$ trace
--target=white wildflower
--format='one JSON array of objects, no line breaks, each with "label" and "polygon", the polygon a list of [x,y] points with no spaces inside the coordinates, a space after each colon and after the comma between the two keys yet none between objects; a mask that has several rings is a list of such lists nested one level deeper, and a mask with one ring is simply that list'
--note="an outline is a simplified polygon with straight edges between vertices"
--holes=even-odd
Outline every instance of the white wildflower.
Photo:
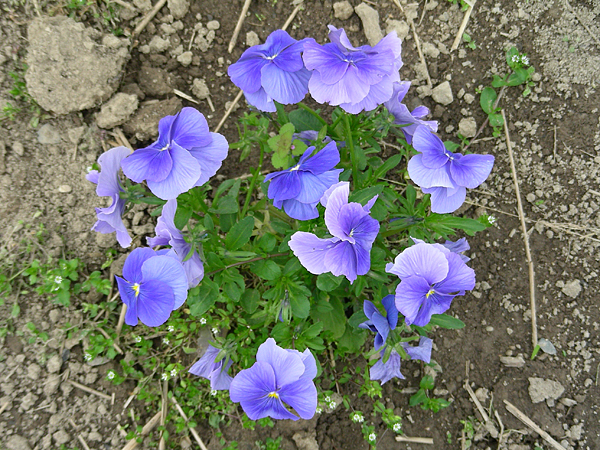
[{"label": "white wildflower", "polygon": [[115,372],[113,371],[109,371],[107,374],[107,379],[109,380],[113,380],[115,377]]},{"label": "white wildflower", "polygon": [[219,333],[219,329],[215,327],[213,327],[212,330],[213,335],[217,335]]},{"label": "white wildflower", "polygon": [[172,369],[170,373],[171,377],[175,377],[177,374],[178,373],[176,368]]},{"label": "white wildflower", "polygon": [[136,343],[141,343],[142,341],[142,337],[140,336],[136,336],[134,340],[135,340]]},{"label": "white wildflower", "polygon": [[529,65],[529,58],[525,55],[524,54],[521,58],[521,63],[525,65]]},{"label": "white wildflower", "polygon": [[329,403],[331,402],[331,398],[328,396],[327,395],[324,399],[325,403]]},{"label": "white wildflower", "polygon": [[371,433],[370,435],[369,433],[368,439],[370,442],[374,442],[375,441],[377,436],[376,435],[375,433]]},{"label": "white wildflower", "polygon": [[393,426],[393,431],[396,432],[400,432],[401,428],[401,424],[399,423],[395,423]]},{"label": "white wildflower", "polygon": [[168,374],[167,373],[163,373],[161,377],[162,382],[163,381],[167,381],[169,378]]},{"label": "white wildflower", "polygon": [[322,413],[322,409],[321,407],[317,407],[315,412],[318,414],[321,414]]},{"label": "white wildflower", "polygon": [[175,331],[175,327],[171,325],[169,325],[167,329],[169,333],[170,332],[171,333]]},{"label": "white wildflower", "polygon": [[213,396],[216,396],[217,394],[217,390],[211,390],[210,394]]},{"label": "white wildflower", "polygon": [[200,320],[200,324],[203,325],[204,325],[208,322],[207,321],[205,318],[201,318]]},{"label": "white wildflower", "polygon": [[87,166],[86,168],[86,172],[88,173],[92,171],[93,170],[92,166]]},{"label": "white wildflower", "polygon": [[332,410],[336,408],[337,404],[335,401],[333,401],[328,404],[329,409],[333,409]]},{"label": "white wildflower", "polygon": [[488,221],[491,225],[495,225],[497,222],[497,218],[496,220],[495,216],[491,215],[488,217]]},{"label": "white wildflower", "polygon": [[355,413],[352,418],[353,421],[357,423],[361,423],[364,421],[364,417],[359,413]]},{"label": "white wildflower", "polygon": [[517,55],[513,55],[512,58],[512,62],[519,62],[519,56]]},{"label": "white wildflower", "polygon": [[88,362],[91,361],[92,361],[93,358],[91,354],[89,353],[85,353],[84,356],[84,360]]},{"label": "white wildflower", "polygon": [[168,345],[170,344],[170,340],[167,338],[165,337],[164,336],[162,340],[163,344]]},{"label": "white wildflower", "polygon": [[57,284],[61,284],[63,280],[64,279],[60,276],[56,276],[54,279],[54,282]]}]

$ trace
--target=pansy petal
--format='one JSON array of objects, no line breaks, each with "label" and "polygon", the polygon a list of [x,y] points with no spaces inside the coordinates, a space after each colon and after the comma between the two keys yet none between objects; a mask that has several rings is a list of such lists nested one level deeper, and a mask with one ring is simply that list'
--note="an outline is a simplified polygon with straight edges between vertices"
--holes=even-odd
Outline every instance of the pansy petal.
[{"label": "pansy petal", "polygon": [[292,38],[293,43],[288,46],[277,54],[278,55],[272,59],[272,64],[277,66],[281,70],[289,72],[294,72],[299,71],[305,68],[301,55],[304,49],[305,44],[311,41],[313,39],[305,39],[301,41],[297,41]]},{"label": "pansy petal", "polygon": [[453,190],[445,187],[433,187],[431,188],[422,188],[423,193],[431,194],[431,212],[444,214],[445,213],[451,213],[455,211],[464,203],[466,196],[466,187],[459,187]]},{"label": "pansy petal", "polygon": [[348,193],[349,195],[349,184],[351,184],[347,181],[343,181],[335,184],[329,187],[325,192],[320,200],[320,203],[326,208],[328,204],[328,200],[331,194],[339,187],[343,186],[347,186]]},{"label": "pansy petal", "polygon": [[450,163],[450,172],[454,181],[457,185],[466,187],[472,189],[477,187],[483,183],[488,177],[494,165],[494,156],[488,155],[469,154],[455,159]]},{"label": "pansy petal", "polygon": [[265,65],[270,64],[268,60],[264,59],[264,52],[256,51],[253,47],[244,52],[239,60],[235,63],[229,66],[227,72],[232,82],[246,93],[254,93],[261,89],[261,70]]},{"label": "pansy petal", "polygon": [[424,308],[427,301],[426,296],[430,289],[430,284],[423,278],[418,276],[414,276],[402,280],[396,289],[395,302],[397,308],[400,313],[404,315],[407,324],[409,325],[415,322],[415,320],[419,313],[420,309]]},{"label": "pansy petal", "polygon": [[421,335],[418,346],[411,346],[407,343],[402,344],[403,347],[411,358],[411,359],[424,361],[425,363],[429,363],[431,358],[432,346],[433,341],[429,338],[422,336]]},{"label": "pansy petal", "polygon": [[[434,293],[424,302],[422,308],[411,323],[417,326],[424,326],[429,323],[433,314],[441,314],[449,309],[452,301],[455,296],[451,295],[445,295]],[[408,319],[406,324],[409,324]]]},{"label": "pansy petal", "polygon": [[345,74],[349,66],[348,62],[344,61],[345,57],[336,45],[332,44],[326,44],[322,46],[313,41],[305,44],[304,49],[303,58],[306,68],[311,71],[315,70],[320,72],[320,78],[328,85],[336,84]]},{"label": "pansy petal", "polygon": [[370,319],[372,318],[373,314],[377,313],[378,311],[377,307],[369,300],[365,300],[363,304],[363,310],[366,317]]},{"label": "pansy petal", "polygon": [[[192,288],[197,286],[202,280],[204,276],[204,268],[203,263],[199,256],[196,250],[191,257],[186,261],[182,263],[188,282],[188,288]],[[187,256],[187,254],[183,257]]]},{"label": "pansy petal", "polygon": [[170,143],[170,139],[171,127],[177,115],[169,115],[160,119],[158,127],[159,137],[157,141],[150,146],[156,148],[162,148]]},{"label": "pansy petal", "polygon": [[268,190],[268,197],[272,199],[283,200],[296,198],[300,193],[302,186],[299,177],[298,171],[283,171],[278,173],[278,176],[271,178]]},{"label": "pansy petal", "polygon": [[188,150],[195,147],[202,147],[210,145],[212,139],[209,133],[208,125],[204,115],[194,108],[190,107],[184,107],[177,115],[172,125],[170,135],[172,140],[176,142],[181,147]]},{"label": "pansy petal", "polygon": [[135,292],[132,285],[120,277],[116,276],[117,283],[120,297],[123,302],[127,308],[125,318],[125,323],[130,326],[136,326],[138,323],[137,300],[135,296]]},{"label": "pansy petal", "polygon": [[276,112],[276,108],[275,104],[273,100],[266,92],[262,86],[258,91],[254,92],[255,93],[244,92],[245,97],[248,103],[256,108],[261,111],[268,112]]},{"label": "pansy petal", "polygon": [[393,265],[388,264],[386,271],[397,275],[402,279],[414,276],[423,277],[429,285],[439,282],[446,278],[449,268],[448,260],[443,252],[438,249],[427,244],[416,244],[406,249],[400,254],[396,258]]},{"label": "pansy petal", "polygon": [[454,253],[451,253],[446,255],[449,265],[449,270],[447,276],[443,281],[436,283],[435,288],[436,292],[447,294],[450,294],[474,289],[475,285],[475,274],[474,270],[466,265],[458,254]]},{"label": "pansy petal", "polygon": [[152,148],[145,148],[137,150],[124,159],[121,164],[123,172],[128,178],[135,182],[140,183],[145,180],[163,181],[171,171],[173,165],[172,156],[168,150],[164,151]]},{"label": "pansy petal", "polygon": [[443,166],[435,169],[429,168],[423,163],[423,154],[417,154],[410,159],[408,165],[408,173],[412,181],[422,188],[441,187],[452,187],[454,186],[447,167]]},{"label": "pansy petal", "polygon": [[395,295],[388,295],[382,299],[382,303],[386,311],[387,315],[387,319],[390,329],[395,329],[397,325],[398,319],[398,311],[395,304]]},{"label": "pansy petal", "polygon": [[203,356],[189,369],[189,373],[208,379],[214,369],[215,360],[220,350],[216,348],[209,344]]},{"label": "pansy petal", "polygon": [[387,339],[389,334],[390,330],[389,324],[387,320],[380,312],[373,313],[372,320],[374,325],[377,330],[378,334],[376,338],[375,349],[379,349]]},{"label": "pansy petal", "polygon": [[324,193],[330,186],[336,182],[339,176],[335,173],[328,175],[323,174],[319,175],[315,175],[310,172],[298,171],[298,177],[301,187],[298,195],[293,198],[296,200],[303,203],[318,203]]},{"label": "pansy petal", "polygon": [[324,263],[326,268],[335,276],[344,275],[349,280],[351,284],[357,279],[357,257],[354,245],[346,241],[340,241],[326,253]]},{"label": "pansy petal", "polygon": [[131,283],[141,283],[143,280],[142,267],[144,262],[156,255],[155,251],[149,248],[136,248],[126,258],[123,268],[123,275],[126,280]]},{"label": "pansy petal", "polygon": [[117,240],[121,247],[126,248],[130,246],[132,241],[131,237],[127,231],[116,230],[116,234]]},{"label": "pansy petal", "polygon": [[[317,369],[316,360],[312,353],[309,349],[305,349],[305,351],[300,354],[301,359],[305,367],[305,371],[300,379],[307,379],[312,380],[316,377],[317,373]],[[288,349],[287,349],[287,351],[293,351]]]},{"label": "pansy petal", "polygon": [[325,255],[336,243],[331,239],[321,239],[313,234],[305,232],[296,232],[291,238],[288,244],[300,262],[309,272],[317,275],[328,271],[324,261]]},{"label": "pansy petal", "polygon": [[142,271],[144,282],[152,280],[160,281],[169,286],[174,296],[174,309],[179,308],[185,301],[187,297],[188,285],[187,277],[184,269],[181,263],[176,259],[169,256],[156,256],[145,261],[142,266]]},{"label": "pansy petal", "polygon": [[328,194],[327,203],[325,214],[325,222],[330,233],[339,238],[343,238],[349,230],[344,230],[339,221],[339,218],[341,210],[344,206],[348,205],[349,189],[349,184],[340,184]]},{"label": "pansy petal", "polygon": [[344,103],[340,104],[340,107],[351,114],[357,114],[364,110],[365,111],[372,111],[385,102],[390,99],[393,93],[393,83],[390,77],[385,77],[378,83],[370,86],[368,94],[360,101],[352,103]]},{"label": "pansy petal", "polygon": [[[301,170],[310,172],[316,175],[321,174],[334,168],[340,161],[340,155],[335,141],[331,141],[313,156],[305,159],[301,158],[300,165]],[[312,146],[311,154],[314,149]]]},{"label": "pansy petal", "polygon": [[[139,294],[137,304],[138,316],[141,322],[150,327],[160,326],[166,322],[174,308],[175,297],[171,288],[167,283],[157,280],[150,280],[141,284],[139,290]],[[158,258],[169,258],[167,257],[158,256],[147,261],[147,263]]]},{"label": "pansy petal", "polygon": [[195,186],[201,186],[207,182],[212,177],[213,177],[221,166],[223,161],[228,155],[229,144],[224,136],[220,134],[210,132],[211,144],[201,147],[194,147],[189,150],[190,154],[198,161],[201,170],[199,179],[195,184]]},{"label": "pansy petal", "polygon": [[[357,242],[361,242],[361,245],[368,247],[369,251],[372,244],[376,238],[380,228],[379,222],[368,215],[363,215],[358,222],[354,227],[353,235]],[[364,208],[362,208],[364,213]]]},{"label": "pansy petal", "polygon": [[227,363],[224,367],[223,364],[224,360],[221,361],[211,375],[211,389],[216,390],[229,390],[230,386],[233,379],[227,372],[232,364],[234,362],[229,358]]},{"label": "pansy petal", "polygon": [[290,217],[299,220],[309,220],[314,219],[319,217],[319,213],[317,207],[318,202],[308,203],[303,203],[294,199],[290,199],[286,200],[283,200],[282,205],[281,205],[286,214]]},{"label": "pansy petal", "polygon": [[370,369],[370,380],[380,380],[381,384],[384,384],[393,378],[398,378],[402,379],[406,378],[400,373],[401,359],[398,353],[394,349],[385,365],[383,362],[383,358],[379,359]]},{"label": "pansy petal", "polygon": [[[85,177],[89,180],[97,184],[96,192],[98,196],[112,196],[122,190],[119,184],[118,173],[124,158],[131,154],[131,150],[125,147],[115,147],[102,154],[98,159],[98,162],[101,167],[101,171],[96,176],[92,176],[92,179]],[[87,175],[91,175],[93,171]]]},{"label": "pansy petal", "polygon": [[412,144],[415,149],[423,154],[423,164],[427,167],[433,169],[442,167],[449,162],[448,154],[449,154],[440,138],[433,134],[429,128],[425,125],[418,127],[413,136]]},{"label": "pansy petal", "polygon": [[[90,170],[85,176],[86,180],[87,180],[95,184],[98,184],[99,178],[99,172],[96,170]],[[115,183],[116,188],[118,189],[118,183]]]},{"label": "pansy petal", "polygon": [[316,412],[317,402],[317,391],[314,382],[310,379],[303,377],[299,380],[286,386],[283,386],[279,394],[282,401],[292,407],[302,419],[308,420],[312,418]]},{"label": "pansy petal", "polygon": [[173,142],[171,149],[171,155],[173,159],[173,167],[167,178],[159,182],[148,180],[147,184],[154,195],[164,200],[176,198],[182,193],[186,192],[193,187],[200,176],[201,169],[195,158],[186,150]]},{"label": "pansy petal", "polygon": [[280,387],[297,381],[305,371],[305,367],[300,356],[290,352],[278,346],[273,338],[268,338],[258,349],[256,357],[257,362],[261,362],[268,363],[274,370],[277,386]]},{"label": "pansy petal", "polygon": [[274,64],[268,64],[263,67],[261,71],[262,77],[262,85],[268,96],[272,98],[276,101],[283,104],[293,104],[301,101],[308,92],[308,82],[312,73],[304,68],[295,72],[288,72],[279,68]]}]

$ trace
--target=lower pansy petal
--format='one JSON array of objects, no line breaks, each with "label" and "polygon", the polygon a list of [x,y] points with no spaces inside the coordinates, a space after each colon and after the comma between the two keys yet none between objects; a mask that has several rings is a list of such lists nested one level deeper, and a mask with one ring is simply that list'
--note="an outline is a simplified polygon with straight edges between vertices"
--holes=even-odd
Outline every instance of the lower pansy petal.
[{"label": "lower pansy petal", "polygon": [[319,217],[319,213],[317,207],[318,202],[310,203],[303,203],[293,199],[288,200],[283,200],[282,205],[281,205],[287,215],[292,218],[299,220],[309,220],[314,219]]},{"label": "lower pansy petal", "polygon": [[187,297],[188,285],[188,281],[182,264],[175,258],[166,255],[164,256],[156,256],[145,261],[142,266],[142,272],[144,281],[151,280],[159,281],[169,286],[172,291],[174,298],[174,309],[179,308],[185,301]]},{"label": "lower pansy petal", "polygon": [[295,256],[299,259],[302,266],[306,268],[309,272],[317,275],[328,271],[324,262],[326,253],[336,244],[330,239],[321,239],[313,234],[305,232],[296,232],[291,238],[289,242],[289,246],[292,250]]},{"label": "lower pansy petal", "polygon": [[245,91],[244,92],[245,97],[248,103],[256,108],[261,111],[268,112],[276,112],[276,107],[274,102],[272,98],[267,94],[263,87],[252,93]]},{"label": "lower pansy petal", "polygon": [[173,166],[168,176],[163,180],[159,182],[148,180],[147,184],[153,194],[164,200],[175,199],[181,194],[192,188],[200,177],[201,168],[195,158],[186,150],[175,143],[172,143],[171,154],[173,161]]},{"label": "lower pansy petal", "polygon": [[316,412],[317,402],[317,391],[314,382],[309,377],[303,377],[294,383],[282,387],[279,394],[282,401],[294,409],[302,419],[308,420],[312,418]]},{"label": "lower pansy petal", "polygon": [[448,167],[444,166],[437,168],[428,168],[423,162],[423,154],[417,154],[410,159],[408,165],[408,173],[411,180],[421,188],[442,187],[453,187],[454,185],[449,173]]},{"label": "lower pansy petal", "polygon": [[483,183],[488,177],[494,165],[494,156],[490,155],[468,154],[452,161],[450,165],[450,172],[457,185],[466,187],[472,189],[477,187]]},{"label": "lower pansy petal", "polygon": [[436,291],[446,294],[456,293],[462,291],[472,290],[475,286],[475,274],[474,270],[466,265],[461,256],[455,253],[446,254],[446,257],[449,263],[449,270],[446,278],[435,285]]},{"label": "lower pansy petal", "polygon": [[160,181],[167,177],[172,169],[173,162],[168,150],[163,151],[150,147],[137,150],[122,160],[121,167],[125,176],[135,182],[140,183],[147,179],[151,179],[156,181]]},{"label": "lower pansy petal", "polygon": [[[138,316],[141,322],[150,327],[156,327],[165,323],[173,310],[175,299],[173,291],[169,285],[161,281],[155,280],[150,280],[141,284],[139,288],[139,294],[137,298],[137,308]],[[155,258],[162,258],[160,255]]]},{"label": "lower pansy petal", "polygon": [[137,301],[133,287],[133,285],[129,283],[125,280],[120,277],[116,276],[117,283],[120,297],[123,302],[127,308],[125,316],[125,323],[130,326],[135,326],[138,324],[138,320]]},{"label": "lower pansy petal", "polygon": [[423,193],[431,194],[431,208],[432,212],[441,214],[454,212],[464,203],[466,196],[466,188],[460,187],[453,189],[442,187],[435,187],[431,188],[422,188]]},{"label": "lower pansy petal", "polygon": [[200,186],[206,183],[209,179],[213,177],[221,166],[223,161],[228,155],[229,144],[224,136],[220,134],[210,132],[211,139],[212,137],[210,144],[200,147],[196,147],[189,149],[190,154],[198,161],[201,171],[200,177],[194,186]]},{"label": "lower pansy petal", "polygon": [[340,241],[325,254],[325,259],[324,263],[326,268],[335,276],[344,275],[349,280],[351,284],[357,279],[357,256],[355,250],[354,245],[346,241]]},{"label": "lower pansy petal", "polygon": [[248,369],[241,370],[234,378],[230,387],[230,399],[234,402],[257,402],[266,397],[277,389],[277,384],[273,368],[268,363],[262,362],[256,362],[253,366]]},{"label": "lower pansy petal", "polygon": [[272,63],[263,67],[261,71],[262,75],[262,85],[268,96],[272,98],[276,101],[283,104],[292,104],[300,102],[308,92],[308,81],[311,75],[309,71],[303,68],[295,72],[290,72],[283,70]]},{"label": "lower pansy petal", "polygon": [[427,295],[431,289],[429,283],[423,278],[419,276],[414,276],[402,280],[396,289],[395,301],[396,307],[401,314],[403,314],[408,325],[415,323],[420,311],[427,302]]}]

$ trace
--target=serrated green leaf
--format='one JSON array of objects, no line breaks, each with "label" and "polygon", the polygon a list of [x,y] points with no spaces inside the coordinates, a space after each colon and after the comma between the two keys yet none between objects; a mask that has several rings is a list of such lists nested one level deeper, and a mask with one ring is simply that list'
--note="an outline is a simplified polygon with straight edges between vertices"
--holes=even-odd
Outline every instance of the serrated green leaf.
[{"label": "serrated green leaf", "polygon": [[225,246],[228,250],[232,251],[236,250],[240,248],[248,242],[252,234],[254,227],[254,217],[248,216],[235,224],[229,231],[225,239]]}]

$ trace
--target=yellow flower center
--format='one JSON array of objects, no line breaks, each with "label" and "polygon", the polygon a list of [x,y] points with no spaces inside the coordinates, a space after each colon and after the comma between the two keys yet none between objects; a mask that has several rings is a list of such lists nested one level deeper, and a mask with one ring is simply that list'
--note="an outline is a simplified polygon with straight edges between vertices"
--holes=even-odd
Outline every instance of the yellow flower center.
[{"label": "yellow flower center", "polygon": [[291,168],[290,171],[295,171],[299,170],[300,166],[300,164],[297,164],[297,165]]},{"label": "yellow flower center", "polygon": [[429,298],[430,295],[434,294],[435,290],[434,292],[434,289],[430,289],[426,295],[426,298]]},{"label": "yellow flower center", "polygon": [[138,283],[135,283],[132,287],[133,291],[134,290],[136,298],[138,295],[139,297],[140,285]]},{"label": "yellow flower center", "polygon": [[273,398],[277,398],[278,400],[279,396],[277,392],[272,392],[268,394],[268,397]]}]

